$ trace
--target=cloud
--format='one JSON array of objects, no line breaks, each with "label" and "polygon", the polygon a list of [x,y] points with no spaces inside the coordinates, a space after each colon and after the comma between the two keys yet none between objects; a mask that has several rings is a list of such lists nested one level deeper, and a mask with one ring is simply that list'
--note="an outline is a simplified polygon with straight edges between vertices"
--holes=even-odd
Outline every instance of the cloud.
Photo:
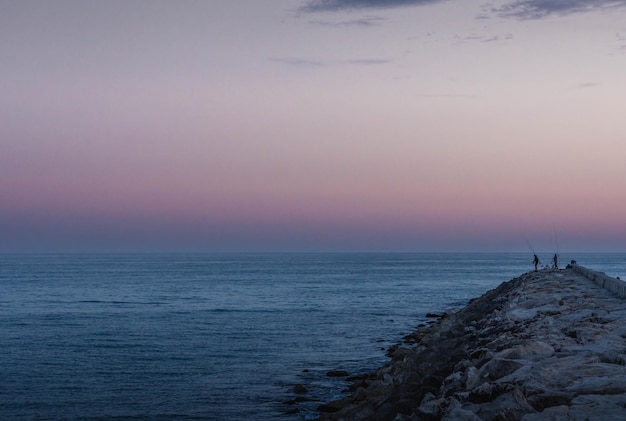
[{"label": "cloud", "polygon": [[509,33],[506,34],[502,36],[495,35],[497,36],[484,37],[479,41],[483,42],[494,42],[504,40],[509,40],[513,39],[513,35]]},{"label": "cloud", "polygon": [[578,85],[577,88],[582,89],[591,88],[600,86],[600,84],[595,82],[586,82]]},{"label": "cloud", "polygon": [[370,17],[366,17],[359,19],[346,20],[338,22],[325,21],[319,20],[313,20],[309,22],[312,24],[329,27],[344,27],[348,26],[357,27],[368,27],[375,26],[379,25],[385,21],[385,19],[381,17],[372,16]]},{"label": "cloud", "polygon": [[375,8],[389,8],[403,6],[413,6],[430,4],[442,1],[443,0],[308,0],[302,8],[303,11],[310,12],[333,11],[347,10],[352,9]]},{"label": "cloud", "polygon": [[618,33],[617,32],[616,37],[617,40],[620,44],[618,50],[622,52],[626,52],[626,44],[622,44],[622,42],[626,41],[626,36],[622,34]]},{"label": "cloud", "polygon": [[317,60],[313,60],[297,57],[275,57],[270,59],[271,61],[292,66],[303,67],[323,67],[326,63]]},{"label": "cloud", "polygon": [[[499,17],[521,19],[539,19],[553,15],[565,15],[569,14],[626,7],[626,0],[512,0],[499,7],[491,7],[488,3],[483,7]],[[379,9],[406,6],[417,6],[443,2],[448,0],[307,0],[301,8],[302,11],[307,12],[340,11],[354,9]],[[483,13],[476,19],[489,19],[488,15]],[[363,21],[359,24],[369,25],[374,22]]]},{"label": "cloud", "polygon": [[520,19],[538,19],[553,15],[562,15],[608,9],[622,7],[626,7],[626,0],[516,0],[501,7],[491,9],[499,16]]},{"label": "cloud", "polygon": [[347,63],[357,65],[363,65],[368,66],[386,64],[390,62],[390,60],[382,59],[357,59],[355,60],[351,60],[347,61]]},{"label": "cloud", "polygon": [[478,42],[487,43],[501,41],[507,41],[513,39],[513,34],[509,33],[502,35],[482,35],[474,33],[470,35],[464,36],[455,35],[454,39],[456,44],[462,44],[468,42]]},{"label": "cloud", "polygon": [[316,68],[335,65],[347,65],[368,66],[383,65],[391,62],[387,59],[372,58],[356,59],[333,61],[326,61],[314,60],[298,57],[273,57],[269,59],[276,63],[297,67],[303,67]]},{"label": "cloud", "polygon": [[417,96],[424,98],[447,99],[478,99],[481,97],[477,95],[463,94],[420,94]]}]

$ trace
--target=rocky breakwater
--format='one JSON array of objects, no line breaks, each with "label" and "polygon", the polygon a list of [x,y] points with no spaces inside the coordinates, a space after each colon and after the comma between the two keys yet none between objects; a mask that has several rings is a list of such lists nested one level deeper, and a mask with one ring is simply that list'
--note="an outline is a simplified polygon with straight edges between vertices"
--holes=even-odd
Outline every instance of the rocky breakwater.
[{"label": "rocky breakwater", "polygon": [[322,413],[321,420],[555,420],[626,420],[626,301],[571,269],[531,272],[503,284],[471,302],[461,310],[445,314],[433,325],[421,328],[405,338],[405,343],[390,351],[391,361],[371,375],[355,379],[349,397],[321,406],[321,410],[337,412]]}]

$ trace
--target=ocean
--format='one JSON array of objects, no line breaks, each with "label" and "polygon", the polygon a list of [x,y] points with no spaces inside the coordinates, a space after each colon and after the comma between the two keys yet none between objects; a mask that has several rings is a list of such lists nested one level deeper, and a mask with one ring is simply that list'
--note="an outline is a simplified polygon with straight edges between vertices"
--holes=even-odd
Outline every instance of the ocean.
[{"label": "ocean", "polygon": [[[325,375],[331,370],[345,370],[354,375],[371,371],[388,361],[384,351],[427,320],[425,314],[462,306],[497,285],[532,270],[532,254],[423,254],[82,254],[0,255],[0,419],[21,420],[99,419],[204,420],[248,419],[263,420],[314,420],[318,404],[341,397],[346,380]],[[561,254],[561,266],[573,259],[584,266],[624,279],[626,272],[625,254]],[[304,395],[295,394],[294,385],[301,384],[309,391]],[[550,255],[540,256],[544,263],[550,261]],[[308,398],[301,402],[294,402],[299,395]]]}]

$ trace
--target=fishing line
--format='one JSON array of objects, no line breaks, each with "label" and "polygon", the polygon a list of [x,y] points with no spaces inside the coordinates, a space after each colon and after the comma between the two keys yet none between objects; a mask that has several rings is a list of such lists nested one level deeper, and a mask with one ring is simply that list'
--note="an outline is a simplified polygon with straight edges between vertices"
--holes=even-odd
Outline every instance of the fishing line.
[{"label": "fishing line", "polygon": [[553,231],[555,244],[557,256],[559,255],[559,247],[557,235],[556,228],[554,224],[553,227]]},{"label": "fishing line", "polygon": [[522,233],[520,233],[521,236],[524,240],[528,246],[531,250],[533,254],[536,254],[534,249],[531,244],[528,238]]}]

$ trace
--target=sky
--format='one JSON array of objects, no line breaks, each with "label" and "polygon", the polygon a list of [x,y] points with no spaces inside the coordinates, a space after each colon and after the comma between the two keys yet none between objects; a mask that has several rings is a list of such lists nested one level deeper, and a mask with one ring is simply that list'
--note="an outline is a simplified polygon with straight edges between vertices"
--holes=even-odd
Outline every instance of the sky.
[{"label": "sky", "polygon": [[264,0],[123,0],[58,0],[54,1],[0,0],[0,252],[349,252],[529,251],[529,243],[536,251],[626,252],[626,0]]}]

